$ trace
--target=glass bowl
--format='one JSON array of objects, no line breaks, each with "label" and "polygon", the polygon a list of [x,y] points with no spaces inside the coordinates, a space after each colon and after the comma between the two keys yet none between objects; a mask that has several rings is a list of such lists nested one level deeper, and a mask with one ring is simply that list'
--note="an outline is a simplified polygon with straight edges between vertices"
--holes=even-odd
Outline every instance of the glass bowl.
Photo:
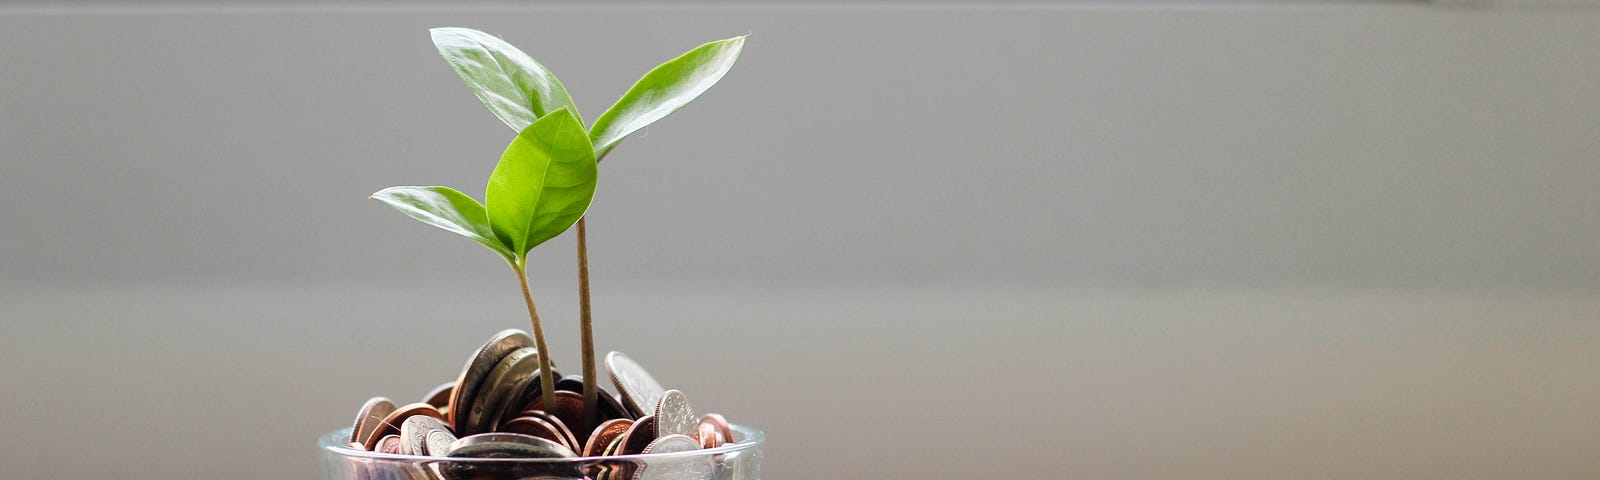
[{"label": "glass bowl", "polygon": [[648,480],[758,480],[765,434],[758,430],[740,425],[731,425],[740,441],[715,448],[672,453],[553,459],[457,458],[388,454],[352,449],[346,445],[352,429],[344,428],[323,436],[317,441],[326,480],[510,480],[533,479]]}]

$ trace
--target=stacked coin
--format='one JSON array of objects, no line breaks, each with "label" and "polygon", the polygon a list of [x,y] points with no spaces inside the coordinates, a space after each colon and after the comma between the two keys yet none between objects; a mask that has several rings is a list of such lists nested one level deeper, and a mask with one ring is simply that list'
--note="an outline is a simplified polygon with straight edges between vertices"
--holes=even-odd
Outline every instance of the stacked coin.
[{"label": "stacked coin", "polygon": [[[682,391],[666,389],[635,361],[617,351],[606,355],[605,365],[618,396],[600,389],[596,412],[585,412],[581,376],[561,377],[553,392],[541,392],[538,352],[527,333],[513,329],[499,332],[473,354],[456,380],[433,389],[421,402],[399,405],[384,397],[371,398],[359,410],[348,444],[349,448],[390,454],[459,458],[575,458],[677,452],[717,447],[737,440],[728,422],[719,414],[697,415]],[[590,478],[619,478],[618,472],[591,472]],[[555,411],[544,410],[545,395],[554,397]]]}]

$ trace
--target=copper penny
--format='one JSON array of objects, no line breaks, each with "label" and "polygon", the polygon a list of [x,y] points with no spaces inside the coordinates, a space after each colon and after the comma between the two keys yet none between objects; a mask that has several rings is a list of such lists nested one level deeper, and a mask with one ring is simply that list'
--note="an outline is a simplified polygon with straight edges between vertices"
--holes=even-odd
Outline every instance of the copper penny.
[{"label": "copper penny", "polygon": [[581,375],[569,375],[559,378],[555,383],[555,389],[559,391],[582,392],[583,378]]},{"label": "copper penny", "polygon": [[418,415],[423,415],[443,420],[444,416],[436,409],[430,405],[418,402],[401,406],[384,418],[373,433],[365,443],[369,450],[375,450],[378,442],[383,437],[389,435],[399,435],[400,427],[407,418]]},{"label": "copper penny", "polygon": [[634,422],[628,419],[613,419],[600,424],[593,432],[587,441],[582,452],[582,456],[589,457],[604,455],[604,450],[611,442],[619,437],[628,430]]},{"label": "copper penny", "polygon": [[701,424],[709,424],[716,428],[717,431],[722,434],[724,443],[732,443],[736,442],[733,430],[730,425],[722,415],[714,413],[709,413],[701,416],[700,421]]},{"label": "copper penny", "polygon": [[583,444],[577,439],[576,435],[568,425],[559,417],[554,416],[539,410],[526,412],[526,415],[541,418],[555,427],[559,433],[567,440],[563,442],[568,444],[573,448],[575,452],[581,448]]},{"label": "copper penny", "polygon": [[[557,391],[555,401],[557,410],[553,412],[544,412],[556,417],[575,434],[582,430],[583,414],[583,399],[581,394],[569,391]],[[531,400],[520,410],[525,414],[529,412],[538,411],[542,412],[543,402],[543,396]],[[588,431],[580,435],[574,435],[580,446],[587,440]]]},{"label": "copper penny", "polygon": [[382,420],[396,409],[396,405],[389,399],[385,397],[373,397],[364,404],[359,411],[352,428],[352,436],[350,441],[365,444]]},{"label": "copper penny", "polygon": [[537,416],[522,416],[511,420],[501,425],[497,431],[503,433],[514,433],[528,435],[546,439],[566,446],[568,441],[567,436],[545,419]]},{"label": "copper penny", "polygon": [[501,359],[517,349],[532,346],[534,342],[526,333],[515,329],[507,329],[493,336],[470,357],[456,381],[447,405],[450,416],[446,419],[457,432],[461,432],[470,403],[479,386]]},{"label": "copper penny", "polygon": [[[597,389],[597,403],[598,415],[595,421],[600,422],[619,418],[633,419],[637,417],[629,411],[616,396],[603,389]],[[525,410],[543,407],[539,403],[526,402]],[[567,391],[581,396],[581,392],[574,390],[563,390],[558,387],[558,391]],[[535,391],[529,391],[533,394],[532,398],[541,400]],[[558,405],[561,401],[558,396]]]},{"label": "copper penny", "polygon": [[648,415],[639,419],[630,427],[618,452],[619,455],[627,455],[640,454],[655,438],[657,419],[652,415]]},{"label": "copper penny", "polygon": [[375,451],[387,454],[401,454],[401,441],[399,435],[386,435],[378,441],[378,445]]},{"label": "copper penny", "polygon": [[722,434],[712,425],[705,423],[701,423],[697,425],[697,430],[693,436],[700,444],[702,448],[715,448],[723,444]]},{"label": "copper penny", "polygon": [[423,396],[423,403],[427,403],[439,409],[447,408],[455,386],[455,382],[447,382],[436,387]]}]

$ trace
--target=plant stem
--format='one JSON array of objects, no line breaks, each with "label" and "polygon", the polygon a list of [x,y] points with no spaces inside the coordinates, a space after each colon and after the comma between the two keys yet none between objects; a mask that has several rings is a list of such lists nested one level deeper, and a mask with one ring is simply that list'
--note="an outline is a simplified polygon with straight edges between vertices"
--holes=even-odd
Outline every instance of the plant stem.
[{"label": "plant stem", "polygon": [[581,217],[577,223],[577,248],[582,356],[582,367],[584,410],[582,417],[585,424],[581,428],[585,431],[592,429],[598,417],[597,405],[598,389],[593,332],[587,250],[586,245],[586,221]]},{"label": "plant stem", "polygon": [[544,411],[553,415],[556,413],[555,391],[550,352],[547,347],[540,320],[530,289],[526,273],[526,261],[525,257],[519,257],[515,263],[514,268],[518,277],[529,314],[537,349],[540,368],[539,372]]}]

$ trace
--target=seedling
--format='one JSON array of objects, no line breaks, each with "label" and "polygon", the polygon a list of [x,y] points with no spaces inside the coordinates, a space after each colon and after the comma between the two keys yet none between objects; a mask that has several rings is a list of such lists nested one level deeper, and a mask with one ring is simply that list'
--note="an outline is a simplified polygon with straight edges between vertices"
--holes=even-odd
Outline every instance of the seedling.
[{"label": "seedling", "polygon": [[[549,353],[528,281],[527,252],[576,224],[584,407],[586,418],[594,418],[598,391],[589,282],[586,226],[583,219],[593,197],[597,180],[597,164],[628,136],[678,110],[708,90],[729,71],[743,49],[744,36],[706,43],[647,72],[587,129],[564,85],[549,70],[513,45],[481,31],[451,27],[430,30],[438,51],[486,107],[517,134],[490,175],[484,205],[449,187],[393,187],[374,193],[373,197],[422,222],[462,235],[500,254],[517,274],[529,315],[539,355],[541,391],[555,392]],[[543,395],[545,411],[556,411],[553,395]]]}]

